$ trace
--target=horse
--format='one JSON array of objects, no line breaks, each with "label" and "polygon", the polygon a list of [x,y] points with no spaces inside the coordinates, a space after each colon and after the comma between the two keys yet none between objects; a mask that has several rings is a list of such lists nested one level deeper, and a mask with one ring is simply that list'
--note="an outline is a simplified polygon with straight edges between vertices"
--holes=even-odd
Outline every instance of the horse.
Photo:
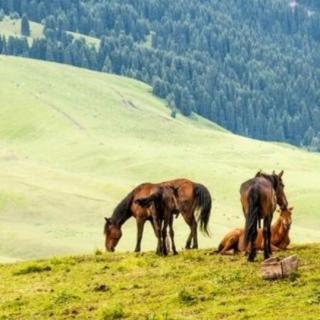
[{"label": "horse", "polygon": [[240,191],[242,207],[246,220],[245,227],[245,236],[244,240],[246,248],[250,242],[248,261],[254,261],[256,254],[256,246],[255,246],[257,234],[257,225],[263,218],[264,253],[264,258],[268,259],[272,253],[271,244],[271,225],[273,214],[276,209],[276,205],[278,204],[282,210],[287,209],[288,203],[284,190],[284,185],[282,179],[284,172],[283,170],[277,175],[274,171],[271,175],[259,171],[255,177],[243,183],[240,188]]},{"label": "horse", "polygon": [[169,226],[169,234],[170,234],[172,250],[174,255],[178,254],[175,244],[174,239],[173,221],[173,217],[178,215],[179,213],[177,201],[177,191],[174,187],[160,186],[157,191],[148,197],[135,200],[140,206],[144,208],[148,208],[152,217],[156,232],[156,236],[158,239],[157,254],[166,256],[168,254],[167,233],[167,229]]},{"label": "horse", "polygon": [[[153,220],[147,208],[143,208],[134,201],[140,198],[145,198],[156,192],[160,186],[167,187],[171,187],[176,189],[176,197],[179,211],[183,218],[190,228],[190,233],[186,242],[186,249],[194,248],[198,248],[197,231],[198,221],[200,224],[200,230],[207,235],[209,235],[208,226],[211,210],[211,206],[212,202],[210,193],[204,185],[185,179],[176,179],[156,184],[150,183],[143,183],[132,190],[115,208],[111,217],[105,219],[104,231],[105,237],[105,246],[107,251],[114,251],[122,235],[121,226],[131,217],[135,217],[137,224],[137,239],[135,252],[141,252],[141,243],[145,222],[149,220],[156,234],[157,234]],[[196,210],[200,211],[197,220],[195,214]]]},{"label": "horse", "polygon": [[[271,230],[271,247],[273,251],[286,250],[290,242],[289,233],[292,222],[292,215],[293,207],[281,210],[278,210],[280,214],[276,222],[272,225]],[[247,249],[244,243],[244,239],[245,235],[244,229],[236,228],[225,235],[220,244],[217,251],[214,253],[219,253],[223,255],[227,255],[232,254],[238,252],[245,252]],[[257,250],[263,250],[264,244],[263,230],[259,227],[256,242],[256,246]]]}]

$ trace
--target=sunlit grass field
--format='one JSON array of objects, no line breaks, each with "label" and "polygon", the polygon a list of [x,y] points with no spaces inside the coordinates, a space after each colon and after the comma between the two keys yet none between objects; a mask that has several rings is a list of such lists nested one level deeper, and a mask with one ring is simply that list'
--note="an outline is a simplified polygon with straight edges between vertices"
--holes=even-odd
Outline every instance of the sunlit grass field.
[{"label": "sunlit grass field", "polygon": [[[320,241],[320,155],[310,153],[288,145],[257,141],[234,135],[205,120],[195,116],[188,119],[178,115],[176,119],[170,118],[170,112],[163,101],[153,96],[149,86],[127,78],[80,69],[64,65],[19,58],[0,56],[0,260],[5,261],[44,257],[56,255],[90,252],[97,248],[103,248],[103,228],[104,216],[109,216],[117,203],[137,184],[148,181],[161,181],[177,177],[185,177],[205,184],[211,192],[214,200],[210,225],[212,238],[199,237],[200,247],[211,247],[217,244],[224,233],[230,228],[244,225],[239,198],[239,185],[261,169],[267,171],[285,169],[284,181],[290,205],[294,206],[292,237],[294,243]],[[126,223],[118,250],[133,250],[136,236],[135,221]],[[175,223],[178,248],[183,248],[189,230],[180,217]],[[142,246],[143,250],[153,250],[155,246],[154,236],[149,225],[145,230]]]},{"label": "sunlit grass field", "polygon": [[297,320],[318,320],[320,315],[319,264],[319,245],[298,246],[282,255],[297,254],[300,261],[299,271],[288,278],[276,281],[261,280],[259,269],[262,256],[254,263],[248,263],[243,256],[209,256],[209,250],[185,251],[176,256],[161,258],[152,253],[132,254],[102,254],[98,250],[95,255],[78,256],[12,264],[0,266],[1,283],[0,320],[27,319],[93,319],[110,320],[114,319],[179,320],[194,319],[203,320],[216,319],[239,320],[280,320],[284,319]]}]

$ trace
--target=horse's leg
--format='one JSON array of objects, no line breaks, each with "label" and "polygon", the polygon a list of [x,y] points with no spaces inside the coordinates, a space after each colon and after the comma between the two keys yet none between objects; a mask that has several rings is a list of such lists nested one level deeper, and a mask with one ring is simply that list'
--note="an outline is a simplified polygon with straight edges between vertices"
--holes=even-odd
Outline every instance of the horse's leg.
[{"label": "horse's leg", "polygon": [[268,229],[267,227],[268,233],[268,247],[269,255],[272,255],[271,237],[271,226],[273,215],[274,214],[272,214],[268,216],[268,226],[267,224]]},{"label": "horse's leg", "polygon": [[166,240],[167,236],[168,219],[166,217],[164,221],[165,222],[163,222],[161,234],[162,240],[162,252],[164,256],[168,255]]},{"label": "horse's leg", "polygon": [[231,238],[227,240],[224,246],[220,252],[218,252],[222,255],[231,255],[236,253],[237,249],[238,239],[236,239],[233,237],[231,237]]},{"label": "horse's leg", "polygon": [[264,246],[264,258],[267,259],[269,258],[268,239],[268,231],[267,222],[268,218],[264,218],[263,225],[263,230]]},{"label": "horse's leg", "polygon": [[272,244],[271,243],[271,247],[273,252],[275,251],[279,251],[282,249],[278,247]]},{"label": "horse's leg", "polygon": [[191,248],[191,244],[193,236],[192,231],[192,221],[189,217],[185,212],[182,212],[182,215],[185,221],[188,225],[190,228],[190,233],[188,237],[186,242],[185,249],[189,249]]},{"label": "horse's leg", "polygon": [[192,228],[193,241],[193,245],[192,248],[194,249],[198,249],[198,245],[197,228],[197,222],[195,218],[193,217],[192,225],[191,229]]},{"label": "horse's leg", "polygon": [[173,216],[171,215],[169,223],[169,232],[171,240],[173,254],[175,255],[179,254],[178,253],[176,249],[174,238],[173,220]]},{"label": "horse's leg", "polygon": [[157,217],[153,215],[152,218],[152,223],[155,233],[156,236],[158,241],[157,246],[156,253],[159,255],[163,254],[162,253],[161,236],[161,227],[160,222],[157,218]]},{"label": "horse's leg", "polygon": [[135,252],[140,252],[141,250],[141,242],[143,234],[144,227],[145,221],[144,219],[137,219],[137,241],[136,245]]}]

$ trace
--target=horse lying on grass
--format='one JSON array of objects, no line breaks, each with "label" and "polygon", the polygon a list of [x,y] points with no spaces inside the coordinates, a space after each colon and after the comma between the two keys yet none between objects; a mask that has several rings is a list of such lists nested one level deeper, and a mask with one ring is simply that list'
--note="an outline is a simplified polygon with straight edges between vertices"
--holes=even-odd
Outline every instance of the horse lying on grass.
[{"label": "horse lying on grass", "polygon": [[[280,214],[276,222],[272,225],[271,230],[271,247],[273,251],[285,250],[290,243],[289,233],[292,221],[292,213],[293,209],[292,207],[288,209],[279,210]],[[245,244],[245,233],[244,229],[238,228],[227,233],[221,242],[216,252],[224,255],[228,255],[233,254],[237,252],[247,252],[248,247]],[[263,229],[259,228],[257,237],[255,242],[257,250],[263,250],[264,246],[264,240]]]},{"label": "horse lying on grass", "polygon": [[[105,233],[105,246],[108,251],[114,251],[116,246],[122,235],[121,227],[130,217],[134,217],[137,222],[137,241],[135,251],[140,253],[141,247],[141,243],[143,232],[145,222],[149,220],[157,236],[158,232],[155,224],[149,209],[139,205],[135,200],[148,197],[157,192],[160,187],[170,187],[176,189],[176,198],[178,210],[181,214],[185,221],[189,226],[191,231],[186,243],[186,249],[194,248],[198,248],[197,229],[197,225],[199,221],[201,231],[208,235],[208,226],[212,204],[211,196],[207,188],[201,184],[196,183],[186,179],[176,179],[157,184],[145,183],[140,185],[135,188],[118,204],[110,218],[105,218],[104,235]],[[199,215],[197,220],[195,214],[196,210],[199,210]]]}]

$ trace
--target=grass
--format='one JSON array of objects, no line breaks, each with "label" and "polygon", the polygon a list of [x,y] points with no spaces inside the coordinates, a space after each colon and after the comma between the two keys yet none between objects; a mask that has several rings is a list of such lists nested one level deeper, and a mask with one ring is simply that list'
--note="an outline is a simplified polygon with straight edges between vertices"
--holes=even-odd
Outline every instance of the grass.
[{"label": "grass", "polygon": [[[5,16],[1,22],[0,20],[0,34],[7,38],[11,36],[16,37],[21,37],[21,19],[12,19],[8,16]],[[43,32],[44,28],[42,24],[37,22],[29,21],[30,29],[30,33],[31,33],[29,37],[27,37],[29,44],[31,44],[34,38],[35,39],[44,37]],[[96,46],[98,49],[100,42],[100,40],[96,38],[78,33],[68,31],[67,33],[71,35],[76,39],[81,39],[81,38],[85,39],[86,43],[90,45]]]},{"label": "grass", "polygon": [[[205,184],[212,193],[214,199],[211,222],[212,238],[200,237],[199,242],[203,249],[217,244],[227,229],[244,225],[239,199],[239,185],[261,168],[267,171],[284,169],[286,190],[290,205],[294,205],[293,227],[291,235],[294,243],[320,242],[320,183],[320,155],[307,152],[291,146],[257,141],[231,134],[213,123],[196,116],[187,119],[179,115],[173,120],[163,101],[153,96],[149,86],[127,78],[80,69],[69,66],[15,57],[0,56],[0,260],[7,261],[90,252],[103,249],[103,217],[111,215],[113,208],[135,185],[145,181],[161,181],[177,177],[185,177]],[[125,225],[122,238],[117,249],[121,251],[133,250],[136,236],[135,222],[131,220]],[[189,230],[181,219],[174,221],[178,248],[183,248]],[[147,225],[142,244],[143,250],[152,250],[156,247],[152,229]]]},{"label": "grass", "polygon": [[124,253],[77,256],[36,261],[32,261],[33,271],[37,265],[38,272],[21,272],[30,268],[30,262],[0,265],[0,290],[1,294],[0,307],[0,319],[97,319],[173,319],[225,319],[229,320],[260,319],[272,320],[283,319],[297,320],[304,319],[317,320],[320,312],[319,269],[319,245],[296,246],[287,252],[283,252],[279,256],[298,255],[300,264],[298,272],[293,276],[286,279],[271,281],[262,280],[259,271],[262,254],[256,263],[248,263],[243,256],[208,256],[208,250],[184,251],[177,256],[161,258],[152,253],[132,254]]}]

